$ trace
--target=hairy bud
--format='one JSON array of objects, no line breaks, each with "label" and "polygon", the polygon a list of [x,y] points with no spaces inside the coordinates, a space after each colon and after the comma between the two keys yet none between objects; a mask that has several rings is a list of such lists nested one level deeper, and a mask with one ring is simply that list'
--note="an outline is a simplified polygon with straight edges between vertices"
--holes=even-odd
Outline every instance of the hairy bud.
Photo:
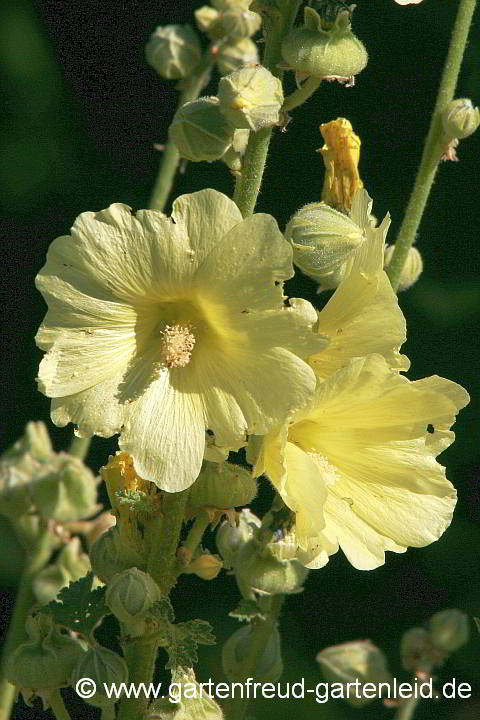
[{"label": "hairy bud", "polygon": [[283,94],[281,81],[268,70],[261,65],[243,67],[220,80],[218,91],[218,96],[220,103],[220,110],[233,126],[240,129],[248,129],[255,131],[278,124],[280,110],[283,103]]},{"label": "hairy bud", "polygon": [[147,62],[163,77],[169,79],[180,79],[189,76],[195,69],[201,57],[201,44],[196,32],[188,25],[168,25],[157,27],[147,43],[145,50]]},{"label": "hairy bud", "polygon": [[182,157],[194,162],[205,161],[211,162],[220,159],[231,144],[233,139],[234,128],[224,116],[220,110],[220,104],[217,97],[203,97],[197,100],[187,103],[178,110],[169,129],[169,135]]}]

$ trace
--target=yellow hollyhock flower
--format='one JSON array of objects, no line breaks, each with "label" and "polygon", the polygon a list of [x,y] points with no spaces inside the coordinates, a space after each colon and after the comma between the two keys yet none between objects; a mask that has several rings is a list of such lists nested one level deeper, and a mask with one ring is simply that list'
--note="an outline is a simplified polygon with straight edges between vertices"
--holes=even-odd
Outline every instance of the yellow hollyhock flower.
[{"label": "yellow hollyhock flower", "polygon": [[206,428],[214,432],[216,445],[230,447],[243,443],[247,433],[264,434],[310,401],[315,385],[314,371],[301,359],[319,351],[327,342],[311,330],[318,318],[312,306],[304,300],[292,300],[286,307],[281,283],[293,275],[292,251],[271,216],[258,214],[243,220],[237,206],[227,197],[211,189],[177,198],[170,219],[160,212],[145,210],[133,214],[127,206],[117,203],[98,213],[84,213],[77,218],[70,235],[54,240],[36,283],[50,307],[35,340],[47,353],[40,365],[38,382],[40,390],[52,399],[52,420],[59,426],[74,422],[81,436],[98,435],[107,437],[120,432],[119,447],[133,457],[137,474],[168,491],[179,491],[189,486],[198,475],[204,454]]},{"label": "yellow hollyhock flower", "polygon": [[330,342],[326,350],[309,358],[310,363],[318,377],[324,379],[348,363],[350,359],[374,353],[382,354],[393,369],[407,370],[410,364],[407,357],[398,352],[406,337],[406,325],[404,316],[399,307],[397,297],[383,268],[385,241],[391,218],[387,215],[378,227],[374,227],[371,222],[372,201],[365,189],[355,193],[350,216],[365,236],[365,241],[359,246],[342,282],[319,314],[318,331],[329,338]]},{"label": "yellow hollyhock flower", "polygon": [[436,376],[412,382],[389,367],[387,361],[378,354],[362,358],[356,358],[318,385],[312,406],[293,415],[290,423],[265,436],[255,466],[255,475],[266,474],[280,493],[284,501],[296,514],[296,539],[300,551],[297,558],[310,567],[322,567],[340,546],[353,566],[360,569],[371,569],[385,563],[385,551],[404,552],[408,546],[422,547],[438,539],[450,523],[456,501],[456,491],[445,476],[445,470],[434,458],[455,439],[450,429],[458,411],[469,402],[468,393],[457,384]]}]

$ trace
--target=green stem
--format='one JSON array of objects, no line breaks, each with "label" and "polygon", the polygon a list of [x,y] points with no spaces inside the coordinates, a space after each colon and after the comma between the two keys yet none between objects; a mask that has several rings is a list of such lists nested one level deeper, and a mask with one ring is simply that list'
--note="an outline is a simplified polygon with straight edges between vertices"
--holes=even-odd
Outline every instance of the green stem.
[{"label": "green stem", "polygon": [[177,552],[189,490],[176,493],[167,493],[163,494],[162,513],[163,518],[162,531],[157,543],[152,539],[148,561],[148,571],[157,583],[163,595],[168,596],[176,582],[178,574]]},{"label": "green stem", "polygon": [[113,706],[107,706],[101,710],[101,720],[115,720],[115,707]]},{"label": "green stem", "polygon": [[[147,686],[152,679],[154,671],[157,652],[157,642],[146,643],[137,643],[129,643],[124,646],[124,653],[129,671],[129,683],[136,685],[144,682]],[[120,703],[117,720],[144,720],[147,713],[149,702],[149,698],[140,693],[138,698],[124,698]]]},{"label": "green stem", "polygon": [[[180,160],[180,156],[174,143],[168,139],[163,153],[159,171],[152,193],[149,207],[156,210],[163,211],[173,186],[175,176]],[[183,88],[178,101],[178,108],[183,105],[198,98],[202,90],[208,82],[209,73],[215,59],[211,48],[208,47],[194,74],[187,78],[182,82]]]},{"label": "green stem", "polygon": [[32,582],[36,575],[47,563],[51,553],[50,538],[47,529],[42,529],[36,543],[27,556],[18,588],[13,612],[2,651],[1,662],[2,676],[0,680],[0,720],[8,720],[14,700],[15,692],[15,687],[8,682],[4,676],[5,665],[15,650],[25,638],[25,620],[35,600],[32,588]]},{"label": "green stem", "polygon": [[48,699],[52,712],[57,720],[71,720],[70,716],[65,706],[63,699],[59,690],[56,690]]},{"label": "green stem", "polygon": [[[257,132],[251,132],[243,161],[242,175],[236,185],[233,198],[244,217],[253,214],[261,184],[273,128],[266,128]],[[281,10],[274,10],[271,15],[265,14],[265,26],[266,38],[263,65],[282,80],[283,72],[278,66],[282,60],[281,49],[282,41],[292,26],[298,11],[300,0],[284,0]]]},{"label": "green stem", "polygon": [[420,699],[419,697],[411,697],[404,701],[398,709],[395,715],[394,720],[412,720],[414,714],[417,707],[419,703]]},{"label": "green stem", "polygon": [[190,530],[186,539],[182,544],[182,548],[187,551],[189,556],[191,557],[200,543],[206,530],[211,522],[208,512],[204,510],[197,516]]},{"label": "green stem", "polygon": [[72,439],[68,452],[71,455],[75,456],[81,460],[85,460],[88,453],[92,438],[90,437],[86,438],[74,436]]},{"label": "green stem", "polygon": [[319,87],[323,79],[311,76],[307,80],[290,95],[286,98],[281,110],[286,112],[292,110],[307,101]]},{"label": "green stem", "polygon": [[[256,619],[253,625],[253,640],[249,647],[249,651],[244,661],[235,681],[242,682],[251,677],[255,677],[256,668],[265,651],[270,636],[276,625],[284,599],[284,595],[277,595],[268,600],[270,607],[269,607],[264,620]],[[230,720],[243,720],[247,711],[248,705],[248,698],[244,697],[231,699],[226,707],[226,717]]]},{"label": "green stem", "polygon": [[445,145],[442,126],[442,113],[453,98],[470,28],[471,23],[477,0],[460,0],[449,49],[442,76],[435,106],[415,183],[401,227],[395,244],[395,248],[387,272],[394,290],[398,289],[400,278],[409,250],[415,239],[428,198]]}]

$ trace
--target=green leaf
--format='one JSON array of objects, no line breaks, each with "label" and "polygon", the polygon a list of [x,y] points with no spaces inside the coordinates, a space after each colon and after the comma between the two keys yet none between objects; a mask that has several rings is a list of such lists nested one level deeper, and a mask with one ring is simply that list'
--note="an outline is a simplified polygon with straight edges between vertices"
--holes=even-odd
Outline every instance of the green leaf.
[{"label": "green leaf", "polygon": [[51,601],[46,607],[53,617],[55,623],[82,634],[87,637],[91,637],[94,630],[105,616],[112,613],[105,603],[105,587],[92,588],[94,577],[93,573],[88,573],[87,575],[62,589],[57,600]]},{"label": "green leaf", "polygon": [[160,622],[173,623],[175,619],[174,612],[173,608],[170,601],[167,597],[164,597],[154,603],[150,612],[154,618],[160,621]]},{"label": "green leaf", "polygon": [[205,621],[197,619],[171,626],[171,632],[169,645],[166,649],[169,658],[165,668],[169,669],[173,669],[177,667],[191,667],[198,662],[198,646],[215,644],[215,639],[213,634],[211,625]]},{"label": "green leaf", "polygon": [[265,615],[261,611],[258,605],[254,600],[242,598],[236,608],[228,614],[230,616],[239,620],[240,621],[245,621],[249,622],[253,619],[257,617],[263,620],[265,619]]}]

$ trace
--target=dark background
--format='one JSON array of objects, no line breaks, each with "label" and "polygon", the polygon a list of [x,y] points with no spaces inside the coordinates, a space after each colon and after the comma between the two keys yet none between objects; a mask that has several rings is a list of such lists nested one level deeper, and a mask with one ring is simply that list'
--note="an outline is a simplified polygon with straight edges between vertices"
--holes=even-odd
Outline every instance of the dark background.
[{"label": "dark background", "polygon": [[[203,2],[182,2],[70,0],[56,1],[3,0],[0,9],[0,73],[2,114],[0,118],[0,204],[2,212],[2,349],[1,450],[14,442],[29,419],[49,420],[49,400],[37,393],[34,381],[40,355],[32,340],[46,308],[33,283],[51,240],[67,231],[80,211],[101,209],[118,200],[138,209],[147,205],[160,158],[152,144],[164,141],[176,99],[175,85],[159,79],[145,64],[142,47],[157,24],[192,21],[192,11]],[[417,240],[427,268],[418,284],[400,299],[410,330],[405,349],[412,361],[411,379],[437,373],[463,384],[473,398],[458,420],[456,443],[441,458],[460,494],[453,524],[440,541],[427,548],[388,557],[386,565],[372,572],[356,571],[339,552],[323,570],[310,573],[305,592],[288,600],[281,623],[286,671],[282,679],[293,682],[304,676],[309,687],[321,680],[314,657],[326,645],[367,637],[387,651],[394,675],[404,677],[397,657],[400,634],[443,608],[457,607],[472,615],[480,615],[480,515],[477,462],[478,414],[479,227],[480,219],[478,182],[480,139],[479,133],[459,145],[459,163],[442,164]],[[326,83],[305,106],[295,111],[287,133],[276,133],[257,209],[274,215],[282,228],[299,205],[319,199],[323,178],[322,158],[313,151],[323,144],[317,125],[340,116],[348,117],[362,140],[361,175],[374,201],[374,215],[392,214],[391,242],[398,230],[417,168],[457,6],[453,0],[426,0],[419,6],[400,7],[391,0],[358,0],[353,27],[369,50],[370,62],[352,90]],[[221,643],[237,626],[226,614],[238,600],[233,578],[224,575],[208,585],[188,575],[174,593],[179,620],[197,616],[212,621]],[[455,677],[474,686],[472,700],[424,702],[416,713],[417,720],[472,720],[480,715],[480,637],[472,626],[472,640],[439,671],[439,683]],[[377,703],[358,712],[339,702],[320,707],[312,697],[304,701],[265,701],[258,705],[258,717],[338,720],[389,719],[394,713]],[[211,186],[231,195],[233,179],[221,163],[190,164],[177,183],[175,195]],[[22,556],[3,525],[1,541],[2,621],[6,625]],[[480,31],[477,15],[456,94],[480,102]],[[201,651],[201,679],[223,680],[216,648]],[[95,438],[88,460],[98,469],[115,443]],[[288,286],[289,294],[303,294],[319,306],[313,283],[301,276]],[[50,427],[57,448],[67,447],[71,431]],[[94,717],[94,712],[72,705],[74,719]],[[34,718],[40,714],[20,706],[16,718]],[[206,94],[214,94],[218,77],[214,76]]]}]

